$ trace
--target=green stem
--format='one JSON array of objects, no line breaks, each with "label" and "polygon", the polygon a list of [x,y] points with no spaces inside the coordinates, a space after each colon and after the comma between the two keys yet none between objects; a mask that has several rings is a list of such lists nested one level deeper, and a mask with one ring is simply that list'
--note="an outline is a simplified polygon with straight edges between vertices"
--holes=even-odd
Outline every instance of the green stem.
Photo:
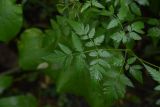
[{"label": "green stem", "polygon": [[0,76],[8,75],[14,73],[21,71],[20,70],[20,68],[18,67],[14,67],[16,68],[13,68],[9,70],[5,71],[1,73],[0,72]]},{"label": "green stem", "polygon": [[140,58],[131,50],[128,50],[143,64],[145,63],[151,66],[159,69],[160,67],[151,63]]}]

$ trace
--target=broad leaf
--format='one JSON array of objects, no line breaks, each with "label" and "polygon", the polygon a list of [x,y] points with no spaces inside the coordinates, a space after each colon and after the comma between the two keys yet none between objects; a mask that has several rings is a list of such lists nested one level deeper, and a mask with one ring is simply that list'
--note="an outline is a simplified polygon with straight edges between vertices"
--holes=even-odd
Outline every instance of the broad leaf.
[{"label": "broad leaf", "polygon": [[36,69],[39,64],[43,62],[42,57],[47,55],[48,53],[46,49],[44,48],[43,47],[43,41],[44,35],[41,30],[40,30],[36,28],[30,28],[32,29],[28,29],[23,32],[21,36],[21,39],[19,43],[19,62],[21,67],[26,70],[31,69]]},{"label": "broad leaf", "polygon": [[5,41],[5,42],[10,40],[14,37],[15,37],[18,32],[19,32],[22,25],[22,6],[20,5],[18,5],[14,2],[16,1],[10,0],[0,0],[0,41]]}]

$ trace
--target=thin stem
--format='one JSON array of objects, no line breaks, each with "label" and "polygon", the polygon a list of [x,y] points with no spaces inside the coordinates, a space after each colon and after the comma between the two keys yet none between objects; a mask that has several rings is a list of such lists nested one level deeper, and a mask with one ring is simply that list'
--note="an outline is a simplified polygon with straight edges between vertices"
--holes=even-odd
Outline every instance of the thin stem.
[{"label": "thin stem", "polygon": [[9,70],[5,71],[1,73],[0,72],[0,76],[8,75],[14,73],[19,72],[20,68],[18,67],[14,67],[16,68],[13,68]]},{"label": "thin stem", "polygon": [[149,65],[159,69],[160,67],[151,63],[140,58],[131,50],[128,50],[143,64],[145,63]]}]

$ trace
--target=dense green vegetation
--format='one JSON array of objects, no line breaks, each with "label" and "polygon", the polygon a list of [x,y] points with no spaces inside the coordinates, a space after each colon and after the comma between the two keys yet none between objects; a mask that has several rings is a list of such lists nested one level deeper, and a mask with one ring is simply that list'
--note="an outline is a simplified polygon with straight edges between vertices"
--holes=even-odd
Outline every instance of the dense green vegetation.
[{"label": "dense green vegetation", "polygon": [[[160,14],[159,12],[160,0],[77,0],[6,0],[0,0],[0,38],[1,44],[8,46],[15,52],[18,60],[14,66],[4,69],[0,74],[0,107],[155,107],[160,105],[160,32]],[[4,54],[0,57],[9,57]]]}]

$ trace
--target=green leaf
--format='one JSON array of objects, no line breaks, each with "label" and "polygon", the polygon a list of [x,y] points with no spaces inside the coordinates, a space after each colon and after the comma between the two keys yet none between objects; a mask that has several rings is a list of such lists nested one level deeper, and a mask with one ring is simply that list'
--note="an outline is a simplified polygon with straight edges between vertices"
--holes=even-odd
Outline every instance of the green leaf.
[{"label": "green leaf", "polygon": [[160,23],[160,21],[158,19],[154,18],[150,18],[147,22],[148,24],[153,25],[159,25]]},{"label": "green leaf", "polygon": [[147,0],[136,0],[136,2],[137,2],[141,5],[149,5],[149,1]]},{"label": "green leaf", "polygon": [[125,90],[126,92],[125,88],[126,86],[120,82],[121,80],[118,81],[111,79],[107,81],[103,84],[104,88],[103,90],[105,95],[106,95],[107,99],[107,100],[111,100],[112,101],[117,100],[124,97],[125,95]]},{"label": "green leaf", "polygon": [[136,57],[132,57],[127,60],[127,64],[129,64],[129,65],[134,63],[135,62],[137,58]]},{"label": "green leaf", "polygon": [[153,37],[158,37],[156,38],[160,37],[160,29],[156,27],[152,27],[154,28],[150,28],[148,31],[148,36]]},{"label": "green leaf", "polygon": [[17,35],[18,31],[19,32],[22,25],[22,7],[21,5],[17,5],[15,2],[14,0],[14,2],[11,0],[0,0],[0,36],[1,34],[0,39],[0,41],[4,41],[6,42],[10,40]]},{"label": "green leaf", "polygon": [[65,53],[69,55],[70,54],[72,54],[72,52],[68,47],[64,45],[59,43],[60,44],[58,44],[61,50]]},{"label": "green leaf", "polygon": [[143,64],[146,69],[155,81],[159,82],[160,84],[160,72],[159,72],[156,70],[145,64]]},{"label": "green leaf", "polygon": [[131,32],[132,32],[132,29],[130,25],[128,25],[127,28],[128,31]]},{"label": "green leaf", "polygon": [[107,58],[111,56],[111,52],[110,54],[108,51],[101,49],[97,51],[99,52],[98,53],[100,57],[102,57]]},{"label": "green leaf", "polygon": [[70,20],[68,20],[68,22],[72,28],[76,33],[76,34],[80,35],[84,35],[85,33],[85,28],[83,24],[82,23]]},{"label": "green leaf", "polygon": [[85,28],[85,34],[87,34],[88,33],[90,28],[88,23]]},{"label": "green leaf", "polygon": [[160,100],[159,98],[156,102],[156,105],[160,105]]},{"label": "green leaf", "polygon": [[134,39],[135,40],[141,40],[142,39],[141,36],[140,37],[137,33],[133,32],[130,32],[129,34],[130,38]]},{"label": "green leaf", "polygon": [[93,57],[97,57],[98,56],[98,52],[97,51],[93,51],[89,53],[89,56]]},{"label": "green leaf", "polygon": [[143,68],[139,65],[134,65],[130,67],[129,71],[130,73],[135,79],[141,83],[143,83],[142,72],[140,70]]},{"label": "green leaf", "polygon": [[[94,65],[89,68],[90,72],[91,78],[92,79],[96,81],[100,81],[103,77],[103,73],[105,73],[105,69],[98,64],[96,64]],[[92,65],[92,64],[91,63],[91,65]]]},{"label": "green leaf", "polygon": [[86,40],[89,39],[88,35],[85,35],[81,37],[82,40]]},{"label": "green leaf", "polygon": [[111,38],[115,41],[119,43],[122,41],[125,43],[127,38],[125,36],[125,32],[123,31],[119,31],[121,32],[117,32],[113,34]]},{"label": "green leaf", "polygon": [[133,13],[139,16],[141,16],[141,11],[139,7],[136,3],[131,3],[131,5],[130,6]]},{"label": "green leaf", "polygon": [[[89,72],[86,72],[86,63],[83,56],[81,55],[79,55],[75,57],[74,61],[75,61],[72,66],[71,65],[68,69],[67,68],[65,72],[61,72],[59,79],[58,77],[57,87],[57,91],[63,93],[61,92],[65,92],[69,93],[67,92],[73,93],[77,95],[81,95],[86,96],[88,92],[88,89],[87,89],[89,85],[88,83],[90,79],[89,74]],[[74,85],[77,84],[79,85]],[[83,76],[83,80],[82,78]]]},{"label": "green leaf", "polygon": [[38,104],[35,98],[36,97],[34,97],[30,95],[26,96],[14,96],[0,99],[0,107],[38,107]]},{"label": "green leaf", "polygon": [[91,8],[91,4],[88,0],[82,7],[81,12],[82,12],[89,8],[90,6]]},{"label": "green leaf", "polygon": [[92,28],[88,35],[90,37],[88,38],[93,38],[95,35],[95,28]]},{"label": "green leaf", "polygon": [[160,91],[160,85],[159,85],[155,87],[155,90]]},{"label": "green leaf", "polygon": [[63,14],[66,8],[64,4],[57,4],[56,6],[59,13]]},{"label": "green leaf", "polygon": [[68,55],[70,56],[67,56],[65,61],[64,64],[63,69],[66,70],[70,67],[73,65],[71,65],[73,60],[73,56],[72,55]]},{"label": "green leaf", "polygon": [[99,8],[106,8],[104,6],[97,1],[96,0],[92,0],[92,5]]},{"label": "green leaf", "polygon": [[4,92],[3,91],[9,87],[12,83],[12,77],[8,76],[0,76],[0,94]]},{"label": "green leaf", "polygon": [[95,46],[96,45],[102,45],[100,44],[104,41],[105,37],[106,36],[102,35],[97,37],[94,39]]},{"label": "green leaf", "polygon": [[82,52],[83,51],[83,47],[80,39],[76,34],[72,33],[72,39],[73,45],[76,50],[77,51]]},{"label": "green leaf", "polygon": [[66,54],[60,51],[56,50],[55,49],[54,53],[52,53],[48,55],[43,57],[44,60],[50,63],[56,63],[63,64],[67,56]]},{"label": "green leaf", "polygon": [[131,24],[132,30],[138,33],[144,34],[142,33],[144,33],[142,29],[144,28],[144,23],[139,21],[137,22],[133,22],[135,23]]},{"label": "green leaf", "polygon": [[93,47],[94,46],[94,42],[90,41],[86,43],[85,46],[88,47]]},{"label": "green leaf", "polygon": [[96,65],[97,64],[103,66],[101,67],[106,67],[110,68],[110,66],[108,62],[102,59],[95,59],[91,61],[90,64],[91,65]]},{"label": "green leaf", "polygon": [[112,19],[109,23],[107,27],[107,29],[111,29],[112,28],[117,27],[119,22],[118,23],[118,19],[114,19],[116,18]]},{"label": "green leaf", "polygon": [[32,29],[28,29],[24,31],[21,35],[21,39],[18,45],[19,53],[19,61],[21,68],[25,69],[26,70],[36,69],[39,64],[43,62],[42,57],[47,55],[48,53],[46,49],[44,48],[43,47],[43,41],[44,35],[42,31],[36,28],[30,28]]},{"label": "green leaf", "polygon": [[117,15],[120,20],[124,20],[127,16],[129,11],[128,6],[126,4],[122,4]]}]

